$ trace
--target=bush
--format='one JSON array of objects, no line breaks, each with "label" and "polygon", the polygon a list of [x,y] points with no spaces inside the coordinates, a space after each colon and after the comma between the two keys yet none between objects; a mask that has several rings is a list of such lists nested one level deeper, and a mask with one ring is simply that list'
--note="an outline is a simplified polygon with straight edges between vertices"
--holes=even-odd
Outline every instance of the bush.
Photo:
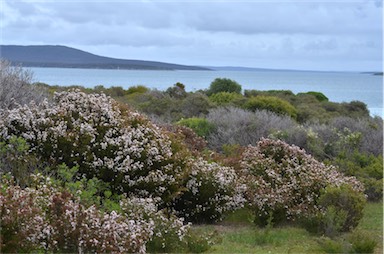
[{"label": "bush", "polygon": [[268,110],[281,115],[287,115],[293,118],[297,118],[297,111],[295,107],[293,106],[288,102],[282,99],[276,97],[270,96],[256,96],[258,97],[253,97],[248,100],[244,105],[244,109],[245,108],[252,111],[261,110]]},{"label": "bush", "polygon": [[326,97],[323,93],[319,92],[309,91],[311,92],[307,92],[306,94],[313,95],[319,102],[328,101],[329,101],[328,97]]},{"label": "bush", "polygon": [[219,106],[230,105],[236,105],[240,106],[245,102],[243,102],[245,99],[241,94],[233,92],[220,92],[218,93],[212,94],[209,98],[212,102]]},{"label": "bush", "polygon": [[51,181],[48,178],[39,186],[22,189],[8,180],[2,179],[0,193],[1,221],[0,242],[2,251],[7,252],[39,251],[52,252],[134,252],[143,253],[146,249],[145,245],[152,235],[152,224],[139,220],[133,220],[129,217],[122,216],[114,211],[107,213],[100,212],[95,206],[85,207],[77,199],[67,192],[52,185]]},{"label": "bush", "polygon": [[6,60],[0,59],[0,108],[8,109],[16,107],[18,103],[22,105],[27,104],[33,101],[36,103],[43,101],[46,97],[45,90],[41,87],[31,84],[33,77],[32,71],[25,70],[19,66],[11,66],[11,63]]},{"label": "bush", "polygon": [[11,173],[14,177],[17,184],[24,187],[27,186],[30,180],[28,176],[38,168],[43,169],[44,163],[40,162],[37,157],[32,154],[29,154],[29,148],[30,148],[25,139],[21,138],[22,137],[11,136],[8,140],[0,141],[0,174]]},{"label": "bush", "polygon": [[239,84],[235,81],[230,79],[224,78],[217,78],[213,81],[212,81],[209,88],[206,92],[207,95],[210,96],[221,92],[236,93],[240,94],[242,89],[241,85]]},{"label": "bush", "polygon": [[273,216],[273,223],[278,223],[287,220],[294,220],[301,217],[306,217],[315,214],[318,210],[317,206],[322,189],[328,186],[339,186],[342,184],[349,184],[355,191],[363,191],[362,185],[353,177],[346,177],[336,171],[334,167],[325,165],[319,162],[298,147],[289,145],[281,141],[275,141],[268,139],[262,139],[255,147],[249,146],[243,154],[243,158],[241,162],[242,168],[241,172],[244,180],[247,185],[246,197],[252,205],[257,217],[257,223],[264,226],[269,216]]},{"label": "bush", "polygon": [[202,118],[198,118],[194,117],[194,118],[183,119],[177,122],[178,125],[186,126],[186,127],[190,128],[198,135],[203,138],[208,137],[210,133],[214,130],[214,125],[209,122],[206,119]]},{"label": "bush", "polygon": [[278,115],[272,112],[262,111],[251,112],[246,110],[233,107],[226,108],[222,108],[212,109],[207,116],[208,121],[215,126],[214,131],[207,137],[209,147],[220,151],[224,145],[236,145],[246,146],[250,144],[254,145],[263,137],[267,137],[272,133],[292,129],[297,125],[290,117]]},{"label": "bush", "polygon": [[178,197],[174,203],[174,207],[178,215],[186,218],[188,221],[201,223],[205,222],[210,223],[221,219],[225,212],[232,211],[242,206],[244,201],[243,194],[244,185],[239,184],[237,175],[232,168],[221,166],[215,163],[209,163],[200,159],[191,162],[191,171],[185,185],[186,189],[180,197]]},{"label": "bush", "polygon": [[207,114],[209,110],[213,107],[212,103],[209,101],[208,97],[201,93],[192,93],[187,96],[181,103],[181,106],[179,103],[177,106],[178,109],[181,110],[182,116],[185,118],[197,117],[201,117]]},{"label": "bush", "polygon": [[[352,187],[347,185],[341,185],[343,186],[336,187],[328,186],[320,196],[318,202],[319,206],[327,212],[332,208],[336,214],[337,212],[339,216],[344,217],[343,223],[341,223],[340,228],[335,228],[340,232],[345,232],[350,231],[355,228],[360,220],[363,216],[363,211],[365,203],[365,198],[363,194],[352,189]],[[340,217],[335,219],[341,219]]]},{"label": "bush", "polygon": [[94,177],[109,183],[115,192],[120,193],[124,192],[137,194],[144,197],[153,196],[161,196],[164,202],[169,202],[175,193],[179,192],[180,184],[183,180],[185,167],[184,157],[180,156],[173,150],[170,139],[158,128],[141,115],[121,106],[105,95],[87,94],[77,91],[56,93],[54,105],[42,104],[38,106],[25,106],[1,113],[0,122],[0,139],[5,141],[14,136],[23,137],[31,148],[31,152],[35,153],[44,161],[57,165],[64,163],[70,167],[79,166],[79,175],[85,174],[89,180]]},{"label": "bush", "polygon": [[373,236],[366,232],[360,231],[355,231],[349,235],[348,240],[351,244],[352,253],[374,253],[375,247],[376,247],[378,243],[377,242]]}]

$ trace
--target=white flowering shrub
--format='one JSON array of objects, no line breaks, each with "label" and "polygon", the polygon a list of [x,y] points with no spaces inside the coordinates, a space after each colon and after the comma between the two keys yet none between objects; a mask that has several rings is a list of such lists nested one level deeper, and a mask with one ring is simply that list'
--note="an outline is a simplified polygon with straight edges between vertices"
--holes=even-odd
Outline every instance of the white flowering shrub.
[{"label": "white flowering shrub", "polygon": [[148,198],[138,198],[132,197],[123,199],[120,203],[123,213],[127,216],[139,221],[145,221],[153,225],[153,234],[150,240],[147,244],[147,250],[150,252],[172,252],[179,251],[187,246],[186,238],[189,234],[190,224],[185,224],[183,218],[179,218],[174,215],[167,213],[166,210],[159,210],[158,207],[159,200]]},{"label": "white flowering shrub", "polygon": [[90,178],[96,177],[110,184],[116,191],[132,193],[143,197],[156,196],[161,197],[164,202],[168,202],[179,189],[179,184],[184,176],[183,172],[185,164],[184,157],[177,154],[173,149],[170,139],[156,126],[139,114],[129,110],[103,94],[88,94],[76,90],[67,92],[56,93],[54,97],[54,104],[50,105],[46,102],[37,105],[33,104],[23,106],[10,110],[0,110],[0,141],[9,139],[13,136],[21,137],[26,140],[30,148],[30,152],[34,152],[44,161],[56,165],[63,163],[70,167],[79,166],[79,173]]},{"label": "white flowering shrub", "polygon": [[243,180],[247,185],[246,196],[248,200],[254,207],[259,224],[265,224],[272,215],[274,222],[286,220],[293,220],[299,217],[304,217],[315,213],[321,208],[318,203],[321,192],[327,186],[339,187],[344,184],[348,185],[354,190],[358,192],[363,192],[363,186],[353,177],[347,177],[338,172],[333,166],[327,166],[319,162],[298,147],[289,145],[280,140],[261,139],[256,146],[250,146],[244,151],[241,163],[241,171]]},{"label": "white flowering shrub", "polygon": [[187,181],[185,185],[186,189],[174,202],[174,207],[178,215],[183,217],[192,222],[213,222],[221,219],[225,212],[232,211],[243,206],[245,199],[243,198],[245,186],[239,183],[237,175],[233,168],[221,166],[216,163],[209,163],[201,159],[197,159],[190,162],[190,172]]},{"label": "white flowering shrub", "polygon": [[153,223],[138,219],[137,216],[128,216],[119,214],[114,211],[107,213],[100,212],[95,206],[86,207],[81,204],[79,200],[64,190],[58,190],[48,179],[35,188],[27,188],[23,189],[9,181],[2,181],[0,188],[0,204],[1,214],[0,247],[3,252],[42,250],[50,252],[75,252],[79,253],[90,252],[103,253],[107,252],[124,253],[146,253],[146,244],[153,235]]}]

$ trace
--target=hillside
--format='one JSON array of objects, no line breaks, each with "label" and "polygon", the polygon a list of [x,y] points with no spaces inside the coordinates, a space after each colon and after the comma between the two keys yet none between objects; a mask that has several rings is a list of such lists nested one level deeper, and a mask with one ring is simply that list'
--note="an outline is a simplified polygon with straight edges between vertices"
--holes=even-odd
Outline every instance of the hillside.
[{"label": "hillside", "polygon": [[0,57],[8,60],[15,64],[20,64],[26,67],[51,67],[74,68],[89,68],[112,69],[133,69],[156,70],[210,70],[207,68],[194,66],[190,66],[159,62],[152,61],[134,60],[119,59],[100,56],[70,47],[56,45],[32,46],[0,45]]}]

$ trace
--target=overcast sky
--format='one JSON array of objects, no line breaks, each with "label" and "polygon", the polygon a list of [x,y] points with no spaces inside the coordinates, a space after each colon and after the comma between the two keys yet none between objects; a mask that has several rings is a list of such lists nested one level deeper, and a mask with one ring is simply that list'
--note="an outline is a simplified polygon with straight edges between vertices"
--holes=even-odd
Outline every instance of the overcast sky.
[{"label": "overcast sky", "polygon": [[220,66],[241,66],[265,68],[364,71],[382,71],[383,47],[383,13],[382,0],[298,0],[294,1],[284,0],[277,1],[271,0],[224,1],[206,0],[169,1],[133,0],[110,1],[106,0],[0,0],[1,45],[66,45],[100,55],[118,58],[149,60],[191,65]]}]

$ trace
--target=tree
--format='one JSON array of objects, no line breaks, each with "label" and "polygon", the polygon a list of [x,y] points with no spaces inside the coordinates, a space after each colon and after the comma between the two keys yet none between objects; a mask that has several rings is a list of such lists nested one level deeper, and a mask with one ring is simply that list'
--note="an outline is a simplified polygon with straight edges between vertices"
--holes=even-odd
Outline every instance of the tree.
[{"label": "tree", "polygon": [[216,78],[210,85],[210,86],[206,93],[208,96],[221,92],[236,93],[240,94],[242,89],[241,85],[239,84],[235,81],[230,79],[224,78]]}]

